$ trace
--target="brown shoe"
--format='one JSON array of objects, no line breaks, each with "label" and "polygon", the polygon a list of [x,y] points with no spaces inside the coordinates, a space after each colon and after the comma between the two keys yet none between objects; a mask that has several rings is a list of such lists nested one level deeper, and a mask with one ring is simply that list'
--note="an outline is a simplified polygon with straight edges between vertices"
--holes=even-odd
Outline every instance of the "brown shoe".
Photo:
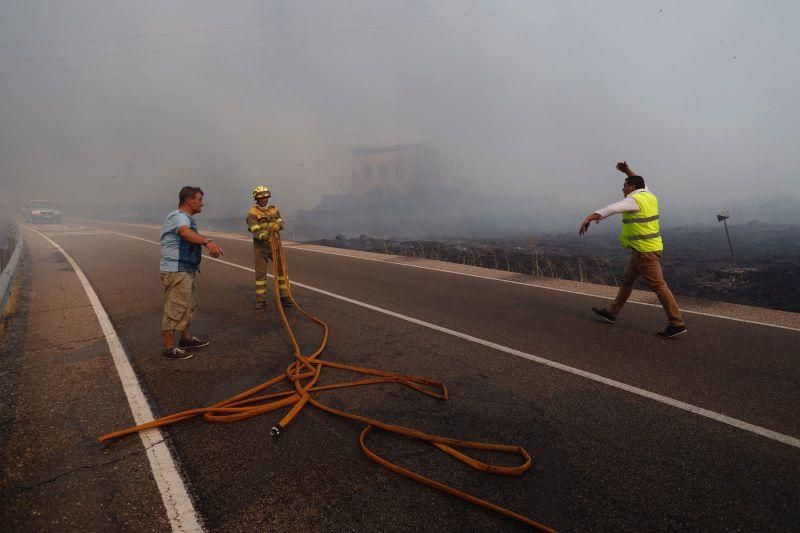
[{"label": "brown shoe", "polygon": [[265,301],[256,301],[254,308],[257,310],[264,309],[265,307]]}]

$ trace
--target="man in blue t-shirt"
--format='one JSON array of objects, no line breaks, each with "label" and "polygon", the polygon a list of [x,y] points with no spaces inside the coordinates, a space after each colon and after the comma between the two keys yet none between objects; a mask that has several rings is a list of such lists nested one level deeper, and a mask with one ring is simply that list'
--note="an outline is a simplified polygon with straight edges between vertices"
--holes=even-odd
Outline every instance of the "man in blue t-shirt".
[{"label": "man in blue t-shirt", "polygon": [[[193,216],[201,212],[203,205],[203,191],[198,187],[185,186],[180,191],[178,209],[168,214],[162,226],[160,239],[162,250],[160,265],[161,282],[164,289],[164,311],[162,321],[162,331],[164,343],[162,355],[170,359],[187,359],[193,356],[190,349],[207,346],[209,341],[191,335],[189,327],[195,316],[197,309],[197,287],[196,278],[202,254],[202,247],[206,247],[213,258],[224,254],[222,249],[210,239],[199,234]],[[180,332],[180,340],[177,347],[174,341],[174,331]]]}]

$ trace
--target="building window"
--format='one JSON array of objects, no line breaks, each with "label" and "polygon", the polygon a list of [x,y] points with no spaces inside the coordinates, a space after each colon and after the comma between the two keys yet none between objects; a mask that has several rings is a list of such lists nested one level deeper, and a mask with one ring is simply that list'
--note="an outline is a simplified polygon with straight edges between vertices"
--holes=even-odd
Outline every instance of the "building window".
[{"label": "building window", "polygon": [[401,161],[397,161],[395,170],[395,174],[396,178],[401,178],[403,177],[402,172],[402,166]]},{"label": "building window", "polygon": [[388,178],[388,165],[386,164],[381,164],[379,170],[379,176],[381,180],[386,181]]},{"label": "building window", "polygon": [[365,163],[364,166],[364,178],[367,179],[371,179],[372,176],[371,167],[369,164]]}]

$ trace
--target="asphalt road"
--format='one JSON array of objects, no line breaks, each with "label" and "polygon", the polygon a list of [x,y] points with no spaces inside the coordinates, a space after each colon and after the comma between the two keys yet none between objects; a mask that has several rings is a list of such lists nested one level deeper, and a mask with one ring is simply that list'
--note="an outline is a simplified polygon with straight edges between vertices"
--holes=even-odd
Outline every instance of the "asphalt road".
[{"label": "asphalt road", "polygon": [[[664,326],[663,310],[631,304],[613,327],[594,319],[588,307],[603,302],[591,297],[385,263],[287,248],[291,280],[408,317],[416,322],[295,285],[294,295],[304,308],[328,322],[332,332],[326,359],[429,377],[447,383],[451,401],[441,402],[389,385],[324,393],[331,406],[454,438],[522,445],[534,456],[534,468],[519,479],[475,473],[424,445],[380,434],[371,439],[372,445],[394,461],[563,531],[783,531],[800,530],[800,448],[793,444],[800,434],[800,332],[693,314],[686,317],[689,334],[666,342],[653,334]],[[210,530],[399,531],[523,530],[517,523],[399,477],[369,460],[358,448],[359,425],[307,407],[277,441],[268,432],[284,413],[274,413],[233,424],[212,424],[197,420],[170,427],[166,433],[199,515]],[[98,294],[157,416],[219,401],[284,371],[292,354],[274,308],[252,309],[252,272],[204,258],[200,280],[201,311],[193,329],[213,342],[186,361],[166,361],[158,355],[162,296],[158,273],[157,228],[96,222],[106,233],[42,229],[74,258]],[[252,268],[252,246],[244,240],[218,239],[228,262]],[[291,314],[306,351],[318,343],[320,329]],[[724,416],[774,432],[778,439],[720,421]],[[570,367],[568,372],[509,352],[514,350]],[[709,411],[711,418],[669,404],[680,402]],[[475,337],[483,343],[429,327],[427,323]],[[599,375],[629,390],[590,378]],[[662,396],[655,399],[638,393],[640,389]],[[328,383],[344,377],[331,371]]]}]

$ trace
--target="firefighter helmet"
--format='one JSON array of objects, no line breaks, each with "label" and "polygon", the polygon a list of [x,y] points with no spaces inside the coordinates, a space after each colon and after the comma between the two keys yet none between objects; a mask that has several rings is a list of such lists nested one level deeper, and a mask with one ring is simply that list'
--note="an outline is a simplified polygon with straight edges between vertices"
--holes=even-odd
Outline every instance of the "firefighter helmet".
[{"label": "firefighter helmet", "polygon": [[264,196],[271,197],[271,193],[267,187],[263,185],[259,185],[254,188],[252,192],[253,199],[255,199],[261,196]]}]

